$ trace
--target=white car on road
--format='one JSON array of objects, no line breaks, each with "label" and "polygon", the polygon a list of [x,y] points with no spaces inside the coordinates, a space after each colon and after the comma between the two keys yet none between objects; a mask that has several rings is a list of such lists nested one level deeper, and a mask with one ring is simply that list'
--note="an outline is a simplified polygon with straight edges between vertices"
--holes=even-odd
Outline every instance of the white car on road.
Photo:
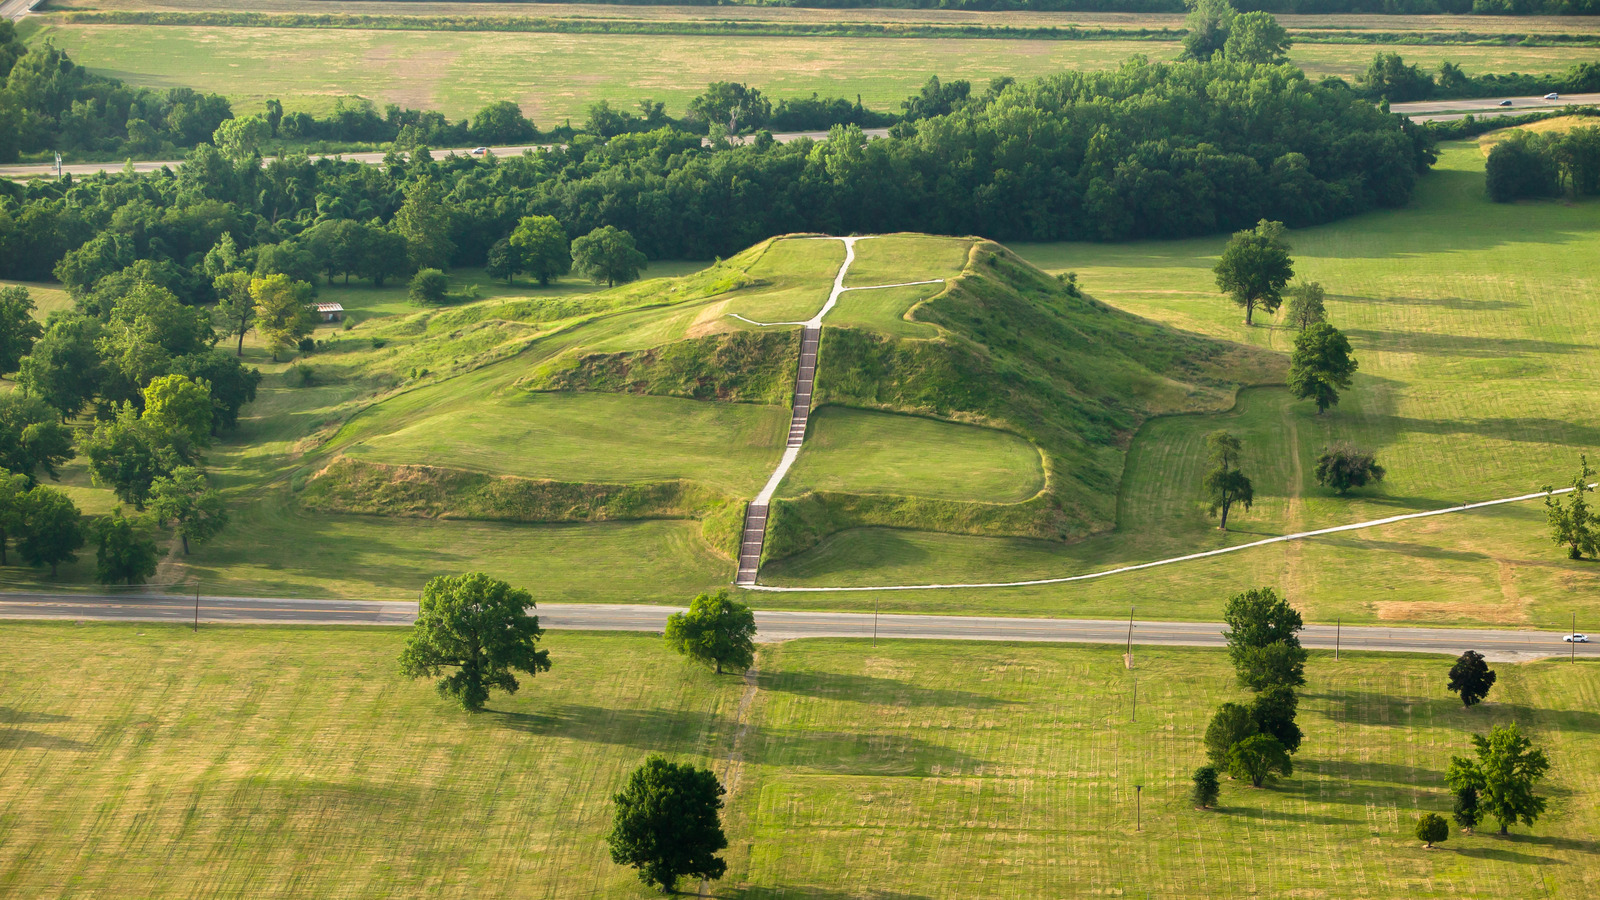
[{"label": "white car on road", "polygon": [[1546,100],[1556,100],[1560,99],[1559,94],[1555,92],[1552,92],[1545,95],[1544,98]]},{"label": "white car on road", "polygon": [[1580,633],[1574,633],[1563,636],[1563,641],[1571,643],[1588,643],[1589,640],[1586,634]]}]

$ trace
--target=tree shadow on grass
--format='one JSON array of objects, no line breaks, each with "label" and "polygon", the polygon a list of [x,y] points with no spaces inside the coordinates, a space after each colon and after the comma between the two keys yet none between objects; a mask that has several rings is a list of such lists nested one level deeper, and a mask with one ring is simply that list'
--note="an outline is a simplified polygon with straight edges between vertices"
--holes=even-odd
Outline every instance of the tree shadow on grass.
[{"label": "tree shadow on grass", "polygon": [[[1527,844],[1550,849],[1567,850],[1588,854],[1600,853],[1600,841],[1569,838],[1535,834],[1513,832],[1505,836],[1493,835],[1497,840],[1506,841],[1515,844]],[[1490,821],[1479,834],[1484,834],[1497,827]]]},{"label": "tree shadow on grass", "polygon": [[1564,861],[1550,857],[1522,853],[1502,847],[1451,847],[1444,845],[1441,849],[1452,850],[1460,856],[1474,859],[1491,860],[1520,864],[1547,865],[1565,865]]},{"label": "tree shadow on grass", "polygon": [[[1277,821],[1300,826],[1319,825],[1325,826],[1336,825],[1362,825],[1366,821],[1325,814],[1310,814],[1238,804],[1224,804],[1216,809],[1223,814],[1262,820]],[[1287,787],[1281,783],[1261,789],[1258,792],[1287,793],[1280,788]],[[1235,787],[1234,796],[1238,797],[1241,792],[1258,790],[1245,785]]]},{"label": "tree shadow on grass", "polygon": [[[1322,694],[1304,693],[1301,698],[1326,701],[1333,706],[1326,715],[1340,724],[1408,727],[1418,718],[1429,718],[1469,733],[1485,734],[1494,726],[1515,722],[1532,729],[1569,732],[1600,733],[1600,711],[1540,708],[1495,700],[1493,693],[1482,705],[1467,709],[1452,695],[1430,698],[1405,698],[1369,692],[1349,691],[1334,691]],[[1470,750],[1470,738],[1462,737],[1462,754]],[[1443,695],[1446,669],[1441,669],[1439,689]]]},{"label": "tree shadow on grass", "polygon": [[0,724],[12,725],[27,724],[42,724],[66,722],[71,720],[71,716],[25,711],[6,706],[0,706]]},{"label": "tree shadow on grass", "polygon": [[1329,295],[1328,299],[1355,304],[1383,306],[1427,306],[1460,311],[1494,311],[1524,308],[1526,304],[1501,300],[1488,300],[1457,297],[1431,298],[1427,297],[1371,296],[1348,294]]},{"label": "tree shadow on grass", "polygon": [[933,900],[925,895],[905,893],[896,891],[864,890],[845,890],[827,887],[786,885],[769,888],[752,888],[744,890],[733,889],[724,892],[713,889],[712,897],[742,900]]},{"label": "tree shadow on grass", "polygon": [[569,739],[663,753],[694,753],[703,749],[703,737],[707,731],[716,731],[730,724],[720,717],[660,709],[631,709],[605,708],[569,703],[551,703],[539,712],[488,710],[485,715],[493,717],[502,727],[525,734]]},{"label": "tree shadow on grass", "polygon": [[[1473,551],[1449,550],[1426,544],[1402,541],[1382,540],[1370,537],[1346,535],[1328,535],[1312,539],[1320,544],[1351,550],[1378,551],[1422,559],[1456,562],[1480,562],[1493,560],[1489,554]],[[1436,508],[1444,504],[1436,504],[1431,508]]]},{"label": "tree shadow on grass", "polygon": [[86,746],[80,741],[21,728],[0,728],[0,750],[33,749],[82,751]]},{"label": "tree shadow on grass", "polygon": [[783,672],[760,675],[760,687],[764,690],[835,700],[842,700],[891,706],[979,708],[992,708],[1014,705],[1012,701],[976,692],[955,689],[927,688],[894,679],[852,674]]},{"label": "tree shadow on grass", "polygon": [[1441,787],[1445,780],[1445,772],[1407,765],[1379,762],[1360,762],[1344,760],[1307,761],[1303,771],[1331,779],[1352,791],[1370,796],[1374,794],[1409,794],[1419,790],[1429,790]]},{"label": "tree shadow on grass", "polygon": [[1527,338],[1503,338],[1467,335],[1440,334],[1424,332],[1398,332],[1367,329],[1348,329],[1346,334],[1353,342],[1395,351],[1456,357],[1504,358],[1538,354],[1562,354],[1588,351],[1588,347],[1580,344]]}]

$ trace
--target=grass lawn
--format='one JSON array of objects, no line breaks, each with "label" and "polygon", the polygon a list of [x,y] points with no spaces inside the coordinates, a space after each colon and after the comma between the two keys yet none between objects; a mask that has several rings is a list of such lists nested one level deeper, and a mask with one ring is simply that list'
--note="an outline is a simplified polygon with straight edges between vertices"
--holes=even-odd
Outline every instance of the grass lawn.
[{"label": "grass lawn", "polygon": [[694,480],[740,494],[756,493],[780,458],[788,430],[789,411],[778,407],[697,401],[677,398],[589,393],[516,393],[490,399],[470,398],[455,390],[457,379],[429,392],[426,413],[408,424],[346,446],[346,454],[393,465],[425,464],[525,477],[584,482],[626,482],[680,479]]},{"label": "grass lawn", "polygon": [[[552,670],[467,716],[393,668],[404,634],[398,630],[209,627],[194,635],[178,625],[11,624],[0,670],[0,820],[0,886],[11,896],[181,897],[214,896],[647,897],[649,893],[605,856],[610,794],[648,753],[724,768],[735,741],[743,762],[727,797],[728,875],[711,892],[725,898],[1144,896],[1169,898],[1259,896],[1581,897],[1600,887],[1592,862],[1600,780],[1600,667],[1554,662],[1494,665],[1500,676],[1488,703],[1467,711],[1443,688],[1447,657],[1313,654],[1299,719],[1306,736],[1292,776],[1260,791],[1225,781],[1220,810],[1196,811],[1185,796],[1205,724],[1217,703],[1242,696],[1220,651],[1141,648],[1129,673],[1117,648],[929,642],[802,641],[763,648],[757,689],[741,714],[742,681],[687,666],[649,636],[549,632]],[[1442,777],[1451,755],[1469,752],[1469,735],[1515,719],[1552,758],[1546,815],[1509,836],[1452,834],[1438,851],[1425,852],[1410,834],[1418,814],[1450,810]],[[1143,786],[1139,828],[1135,824],[1134,784]],[[1137,678],[1137,720],[1129,706]]]},{"label": "grass lawn", "polygon": [[752,286],[731,294],[726,300],[712,306],[706,312],[706,317],[724,317],[736,314],[756,322],[769,323],[806,321],[820,311],[827,301],[835,277],[845,258],[844,244],[833,239],[802,239],[775,240],[748,271]]},{"label": "grass lawn", "polygon": [[[1410,207],[1290,234],[1298,273],[1327,287],[1330,320],[1350,335],[1361,365],[1355,386],[1327,416],[1273,388],[1245,391],[1231,414],[1153,419],[1132,443],[1119,499],[1119,529],[1074,546],[891,532],[838,535],[809,553],[768,567],[763,576],[774,583],[809,585],[1011,580],[1074,574],[1296,531],[1531,491],[1570,480],[1579,453],[1600,450],[1600,417],[1594,412],[1600,320],[1590,299],[1600,283],[1597,203],[1497,206],[1483,197],[1482,156],[1475,143],[1451,144]],[[1257,584],[1277,584],[1316,620],[1514,623],[1556,629],[1573,610],[1589,615],[1600,577],[1591,564],[1570,564],[1546,539],[1543,510],[1537,502],[1250,551],[1244,554],[1099,581],[1025,590],[884,594],[883,602],[908,611],[1011,610],[1042,614],[1113,615],[1137,601],[1142,615],[1215,618],[1226,595]],[[1051,271],[1076,270],[1087,292],[1121,308],[1193,331],[1289,351],[1293,333],[1278,322],[1245,329],[1238,309],[1217,294],[1210,269],[1224,240],[1211,238],[1169,243],[1019,245],[1019,253]],[[1226,427],[1243,437],[1257,505],[1229,521],[1236,534],[1220,535],[1199,501],[1205,433]],[[1340,438],[1376,450],[1389,475],[1382,485],[1341,498],[1316,486],[1312,474],[1321,448]],[[860,598],[763,595],[763,603],[833,606]]]},{"label": "grass lawn", "polygon": [[[931,75],[983,84],[998,76],[1029,78],[1069,69],[1111,69],[1133,54],[1172,60],[1181,51],[1178,42],[1007,40],[980,38],[856,38],[614,35],[306,29],[64,24],[45,15],[28,40],[51,40],[83,65],[140,86],[193,88],[228,95],[238,113],[260,112],[267,99],[281,98],[291,111],[327,112],[338,98],[352,95],[442,112],[454,118],[467,116],[493,101],[513,99],[540,128],[585,120],[588,106],[602,99],[627,108],[646,97],[666,103],[669,113],[681,114],[710,81],[747,82],[776,99],[811,95],[855,97],[874,109],[893,111]],[[1302,44],[1293,48],[1291,58],[1315,78],[1334,75],[1353,80],[1380,50],[1397,50],[1429,71],[1448,58],[1470,72],[1557,72],[1595,56],[1591,47],[1406,46]]]},{"label": "grass lawn", "polygon": [[952,238],[928,235],[890,235],[859,241],[855,244],[855,256],[845,282],[848,287],[865,287],[953,277],[960,274],[966,265],[972,241],[964,238]]},{"label": "grass lawn", "polygon": [[994,502],[1019,502],[1035,495],[1045,483],[1039,450],[1021,437],[998,430],[905,415],[825,405],[812,416],[804,449],[780,490],[780,496],[797,496],[809,490],[896,494]]},{"label": "grass lawn", "polygon": [[[848,291],[842,294],[838,303],[825,320],[828,327],[856,327],[885,333],[896,337],[931,338],[939,333],[934,325],[909,321],[905,317],[912,307],[942,291],[944,285],[932,284],[877,289]],[[826,339],[824,339],[819,365],[826,365]]]}]

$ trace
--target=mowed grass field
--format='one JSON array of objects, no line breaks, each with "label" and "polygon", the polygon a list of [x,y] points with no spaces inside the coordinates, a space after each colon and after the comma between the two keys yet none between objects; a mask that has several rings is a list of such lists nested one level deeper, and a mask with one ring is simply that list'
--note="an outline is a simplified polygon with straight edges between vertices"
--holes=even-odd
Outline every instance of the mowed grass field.
[{"label": "mowed grass field", "polygon": [[[1330,320],[1350,335],[1361,367],[1353,388],[1326,417],[1280,388],[1247,389],[1228,415],[1154,419],[1132,442],[1120,495],[1117,531],[1073,546],[875,530],[837,534],[809,553],[769,565],[763,576],[772,583],[815,586],[997,581],[1069,575],[1244,542],[1278,534],[1529,492],[1571,480],[1580,453],[1600,449],[1600,418],[1593,406],[1600,349],[1600,309],[1593,301],[1600,282],[1600,207],[1594,203],[1499,206],[1483,197],[1482,154],[1472,142],[1450,145],[1409,208],[1290,234],[1298,273],[1327,287]],[[902,610],[940,612],[994,610],[1060,615],[1114,615],[1136,602],[1141,615],[1214,618],[1227,594],[1260,584],[1276,584],[1317,621],[1472,622],[1560,628],[1573,612],[1592,618],[1600,574],[1590,563],[1570,563],[1547,539],[1542,506],[1536,501],[1259,549],[1100,581],[1022,589],[883,594],[882,601]],[[1294,333],[1279,322],[1246,330],[1238,309],[1216,292],[1211,269],[1223,239],[1127,244],[1020,245],[1017,251],[1050,271],[1076,271],[1088,293],[1124,309],[1189,330],[1289,351]],[[1235,514],[1224,536],[1200,503],[1205,433],[1225,427],[1242,437],[1257,504]],[[1313,470],[1323,446],[1342,439],[1375,450],[1389,474],[1383,485],[1340,498],[1314,484]],[[762,603],[831,606],[872,600],[865,596],[763,595]]]},{"label": "mowed grass field", "polygon": [[[352,95],[466,117],[490,102],[511,99],[541,128],[585,120],[589,105],[604,99],[628,109],[644,97],[660,101],[676,116],[712,81],[740,81],[759,88],[774,99],[820,94],[856,98],[874,109],[893,111],[931,75],[983,85],[996,76],[1031,78],[1064,70],[1112,68],[1136,53],[1171,60],[1181,51],[1177,42],[1005,40],[978,38],[877,38],[613,35],[69,24],[45,15],[31,29],[30,41],[51,40],[81,64],[140,86],[193,88],[228,95],[239,113],[259,112],[268,99],[280,98],[291,111],[327,112],[338,98]],[[1469,72],[1557,72],[1596,56],[1593,47],[1396,46],[1307,44],[1292,48],[1291,59],[1314,77],[1334,75],[1353,80],[1380,50],[1394,50],[1431,70],[1442,60],[1455,61]]]},{"label": "mowed grass field", "polygon": [[[1488,703],[1468,711],[1443,689],[1448,657],[1313,654],[1299,718],[1306,737],[1292,776],[1259,791],[1225,781],[1220,810],[1196,811],[1187,800],[1188,774],[1204,760],[1199,739],[1215,705],[1242,697],[1221,651],[1138,647],[1134,671],[1123,669],[1120,648],[939,642],[803,641],[762,648],[753,693],[737,676],[716,677],[666,652],[656,636],[548,632],[553,669],[470,716],[394,671],[402,630],[207,627],[197,634],[171,625],[11,624],[0,670],[0,890],[14,897],[650,897],[605,851],[611,793],[650,752],[715,768],[727,781],[728,874],[710,893],[723,898],[1014,898],[1097,895],[1173,898],[1258,896],[1579,897],[1594,894],[1600,758],[1600,670],[1590,663],[1495,664],[1500,677]],[[1450,755],[1469,752],[1470,735],[1515,719],[1550,756],[1549,810],[1535,827],[1452,837],[1428,852],[1410,834],[1419,814],[1450,810],[1442,780]]]}]

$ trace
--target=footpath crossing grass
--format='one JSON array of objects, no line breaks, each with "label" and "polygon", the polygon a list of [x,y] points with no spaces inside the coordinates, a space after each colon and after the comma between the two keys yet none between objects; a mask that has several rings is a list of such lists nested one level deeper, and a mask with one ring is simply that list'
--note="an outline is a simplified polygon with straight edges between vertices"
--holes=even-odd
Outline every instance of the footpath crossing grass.
[{"label": "footpath crossing grass", "polygon": [[[372,896],[603,898],[652,896],[605,853],[611,793],[650,752],[722,770],[739,731],[743,767],[727,798],[728,876],[711,887],[722,898],[1012,898],[1096,895],[1192,898],[1255,896],[1582,897],[1596,892],[1600,783],[1600,667],[1562,663],[1494,664],[1500,678],[1487,703],[1469,711],[1443,689],[1448,657],[1313,654],[1298,718],[1306,736],[1292,776],[1259,791],[1225,780],[1220,810],[1195,811],[1185,795],[1206,721],[1218,703],[1243,697],[1221,651],[1138,647],[1131,673],[1117,648],[948,642],[799,641],[761,649],[759,686],[739,723],[744,681],[687,665],[652,636],[547,632],[553,669],[470,716],[394,671],[402,630],[276,628],[10,623],[0,671],[0,893],[29,898]],[[1450,810],[1442,780],[1450,755],[1468,752],[1470,735],[1515,719],[1551,757],[1547,815],[1507,837],[1453,834],[1437,851],[1425,852],[1411,834],[1417,815]],[[1136,830],[1133,785],[1142,785],[1141,830]]]},{"label": "footpath crossing grass", "polygon": [[1023,438],[999,430],[883,412],[827,406],[813,414],[803,452],[780,488],[779,496],[794,497],[811,490],[842,491],[865,494],[881,493],[991,502],[1019,502],[1035,495],[1045,484],[1039,449]]},{"label": "footpath crossing grass", "polygon": [[[1448,145],[1438,169],[1424,178],[1411,207],[1290,233],[1297,272],[1326,286],[1330,320],[1350,336],[1361,366],[1352,390],[1324,417],[1280,388],[1247,389],[1230,414],[1153,419],[1132,442],[1119,495],[1118,531],[1073,546],[890,532],[836,535],[808,554],[768,567],[767,580],[783,585],[884,584],[1013,580],[1089,572],[1298,531],[1528,492],[1570,480],[1580,453],[1600,451],[1600,419],[1589,399],[1599,389],[1600,319],[1591,300],[1600,281],[1600,234],[1594,201],[1496,206],[1483,197],[1482,155],[1474,142]],[[1275,583],[1315,620],[1472,622],[1564,628],[1572,611],[1589,615],[1600,577],[1589,564],[1570,563],[1547,541],[1543,509],[1536,501],[1259,550],[1099,581],[1035,589],[882,595],[884,603],[913,611],[1002,610],[1059,615],[1116,615],[1136,601],[1141,615],[1214,618],[1230,592]],[[1238,308],[1217,293],[1211,271],[1222,237],[1166,243],[1020,245],[1018,252],[1050,271],[1077,271],[1087,293],[1118,307],[1192,331],[1289,351],[1294,333],[1279,321],[1245,329]],[[1234,512],[1228,536],[1217,532],[1200,499],[1205,433],[1227,427],[1246,441],[1245,469],[1256,485],[1256,507]],[[1373,449],[1389,472],[1384,484],[1341,498],[1314,484],[1314,465],[1323,447],[1338,439]],[[761,602],[826,606],[844,601],[824,595],[765,595]]]}]

